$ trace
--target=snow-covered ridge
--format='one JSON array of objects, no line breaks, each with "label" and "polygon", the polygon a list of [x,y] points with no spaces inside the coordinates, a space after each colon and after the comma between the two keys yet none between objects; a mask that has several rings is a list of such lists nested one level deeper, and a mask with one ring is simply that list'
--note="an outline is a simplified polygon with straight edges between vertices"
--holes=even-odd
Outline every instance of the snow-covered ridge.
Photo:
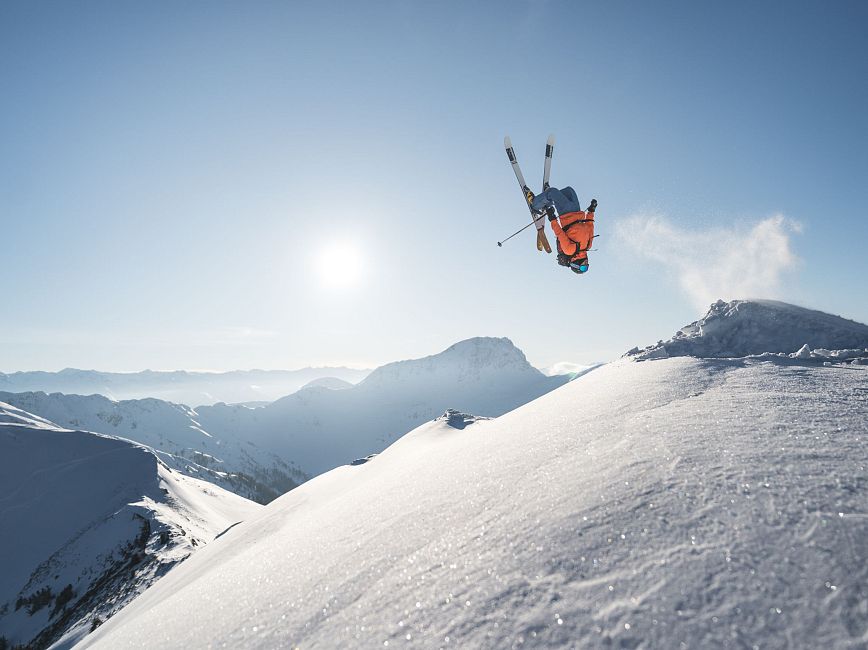
[{"label": "snow-covered ridge", "polygon": [[28,412],[7,403],[0,402],[0,424],[28,427],[51,429],[60,428],[52,422],[44,418]]},{"label": "snow-covered ridge", "polygon": [[258,512],[258,505],[208,483],[173,472],[147,447],[117,438],[81,431],[68,430],[0,401],[0,615],[0,637],[14,646],[44,647],[64,636],[74,640],[112,615],[176,563],[232,525]]},{"label": "snow-covered ridge", "polygon": [[727,303],[720,300],[712,305],[705,316],[678,331],[673,338],[642,349],[635,348],[626,354],[640,360],[684,356],[711,358],[733,358],[765,354],[795,354],[807,344],[808,349],[822,349],[830,352],[827,358],[835,358],[831,351],[847,350],[852,352],[851,356],[837,355],[837,359],[868,357],[868,325],[825,313],[777,301],[763,300],[735,300]]},{"label": "snow-covered ridge", "polygon": [[10,393],[0,392],[0,400],[30,413],[35,413],[49,421],[70,429],[81,429],[129,439],[154,449],[168,466],[190,476],[203,479],[257,502],[266,503],[306,480],[308,476],[290,462],[252,443],[240,440],[231,426],[225,426],[218,436],[202,427],[195,409],[153,398],[115,401],[99,395],[82,396],[40,392]]}]

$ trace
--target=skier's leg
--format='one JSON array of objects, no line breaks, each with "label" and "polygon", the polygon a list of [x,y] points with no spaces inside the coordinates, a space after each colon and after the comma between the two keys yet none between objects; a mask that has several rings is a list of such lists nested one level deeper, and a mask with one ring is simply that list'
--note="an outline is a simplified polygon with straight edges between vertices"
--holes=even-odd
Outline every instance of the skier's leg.
[{"label": "skier's leg", "polygon": [[563,204],[565,198],[557,188],[550,187],[535,197],[532,206],[535,211],[543,211],[548,207],[554,205],[558,207],[559,203]]},{"label": "skier's leg", "polygon": [[565,187],[562,191],[555,187],[551,187],[535,197],[532,203],[532,208],[536,211],[542,211],[547,207],[551,205],[555,206],[559,214],[580,211],[580,206],[579,201],[575,191],[572,187]]},{"label": "skier's leg", "polygon": [[580,209],[579,204],[574,191],[570,188],[564,188],[569,191],[570,196],[563,191],[553,187],[548,189],[545,193],[550,200],[554,203],[559,215],[571,212],[575,212]]},{"label": "skier's leg", "polygon": [[545,209],[547,207],[553,204],[552,199],[548,197],[552,188],[547,189],[534,197],[531,207],[535,212],[542,213]]}]

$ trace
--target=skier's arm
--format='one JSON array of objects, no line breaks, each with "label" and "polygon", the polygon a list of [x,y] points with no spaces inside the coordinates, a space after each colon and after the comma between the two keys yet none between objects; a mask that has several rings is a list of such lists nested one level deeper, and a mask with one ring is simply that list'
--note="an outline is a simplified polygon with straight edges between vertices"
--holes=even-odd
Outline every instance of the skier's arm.
[{"label": "skier's arm", "polygon": [[576,243],[569,239],[556,218],[550,221],[550,224],[559,242],[561,250],[568,255],[573,255],[576,251]]}]

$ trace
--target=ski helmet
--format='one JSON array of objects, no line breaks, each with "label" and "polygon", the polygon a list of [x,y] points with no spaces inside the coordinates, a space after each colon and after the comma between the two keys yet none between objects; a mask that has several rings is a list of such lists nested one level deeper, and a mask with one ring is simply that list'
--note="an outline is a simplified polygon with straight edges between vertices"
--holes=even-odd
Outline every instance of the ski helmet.
[{"label": "ski helmet", "polygon": [[570,263],[570,268],[574,273],[578,274],[582,274],[588,271],[589,267],[588,260],[585,258],[574,261]]}]

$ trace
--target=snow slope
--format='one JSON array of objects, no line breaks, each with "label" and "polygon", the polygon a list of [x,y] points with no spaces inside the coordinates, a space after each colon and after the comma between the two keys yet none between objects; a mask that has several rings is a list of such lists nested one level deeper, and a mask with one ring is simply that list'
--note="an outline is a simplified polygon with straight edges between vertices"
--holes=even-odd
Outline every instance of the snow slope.
[{"label": "snow slope", "polygon": [[567,376],[547,377],[530,365],[521,351],[506,338],[475,338],[457,343],[441,353],[418,359],[391,363],[378,368],[356,386],[342,390],[313,386],[254,410],[218,404],[197,409],[198,420],[205,429],[218,437],[230,434],[293,462],[307,474],[314,475],[382,450],[402,435],[450,408],[485,416],[497,416],[538,397],[569,381]]},{"label": "snow slope", "polygon": [[737,357],[767,353],[794,353],[804,346],[830,350],[857,349],[868,350],[868,326],[851,320],[777,301],[763,300],[735,300],[727,303],[720,300],[712,305],[705,316],[678,331],[673,338],[641,350],[635,348],[627,353],[641,359],[662,358],[676,356],[714,357],[718,358]]},{"label": "snow slope", "polygon": [[150,449],[119,439],[81,431],[65,430],[45,420],[0,401],[0,613],[0,636],[12,643],[44,647],[67,632],[71,640],[88,631],[96,618],[106,619],[173,565],[228,527],[254,514],[261,506],[205,482],[171,471]]},{"label": "snow slope", "polygon": [[[204,429],[198,421],[196,412],[186,406],[155,399],[113,401],[100,395],[90,396],[36,393],[0,393],[0,401],[38,415],[64,427],[97,432],[129,439],[155,449],[167,465],[185,474],[208,481],[257,502],[267,503],[305,480],[309,477],[291,463],[249,441],[241,441],[229,426],[218,437]],[[249,407],[238,406],[239,411],[252,411]]]},{"label": "snow slope", "polygon": [[80,647],[106,649],[154,647],[315,648],[357,647],[482,648],[555,647],[609,648],[806,647],[865,648],[868,638],[868,367],[826,366],[791,358],[703,359],[681,357],[645,363],[624,360],[604,366],[502,417],[454,428],[444,419],[421,426],[366,463],[336,468],[274,501],[255,519],[238,526],[190,559],[87,639]]},{"label": "snow slope", "polygon": [[8,392],[55,392],[86,395],[98,394],[117,400],[151,398],[192,405],[211,404],[218,402],[234,403],[263,401],[268,402],[297,391],[307,383],[319,378],[334,377],[355,384],[371,371],[346,368],[306,368],[292,371],[276,370],[269,371],[261,370],[218,372],[173,371],[166,372],[146,370],[141,372],[117,373],[67,368],[59,372],[28,371],[0,374],[0,390]]}]

